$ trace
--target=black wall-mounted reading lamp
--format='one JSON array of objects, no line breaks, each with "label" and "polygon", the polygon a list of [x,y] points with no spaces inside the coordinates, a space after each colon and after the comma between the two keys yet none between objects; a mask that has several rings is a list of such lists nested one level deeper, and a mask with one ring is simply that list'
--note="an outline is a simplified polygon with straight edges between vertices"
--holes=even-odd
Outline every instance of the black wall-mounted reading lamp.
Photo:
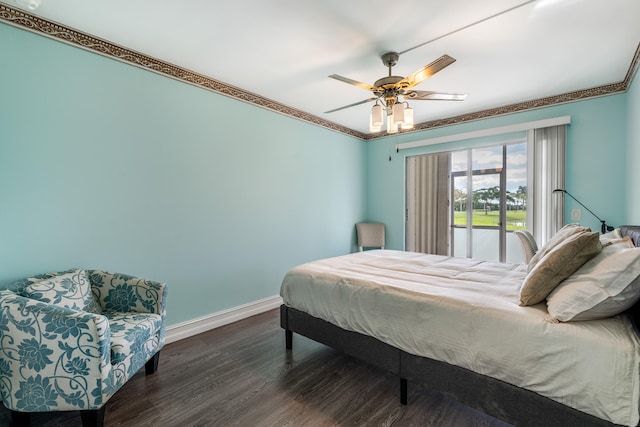
[{"label": "black wall-mounted reading lamp", "polygon": [[556,189],[552,191],[554,192],[552,193],[564,193],[569,196],[580,205],[584,208],[590,213],[599,221],[601,222],[601,233],[604,234],[608,231],[613,231],[614,227],[606,225],[605,220],[600,219],[599,217],[567,191],[563,189]]}]

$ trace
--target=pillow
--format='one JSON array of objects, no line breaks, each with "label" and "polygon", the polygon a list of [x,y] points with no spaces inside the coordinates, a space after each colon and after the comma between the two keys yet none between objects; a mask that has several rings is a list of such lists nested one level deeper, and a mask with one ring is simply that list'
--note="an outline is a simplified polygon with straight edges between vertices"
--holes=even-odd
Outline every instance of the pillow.
[{"label": "pillow", "polygon": [[68,272],[24,286],[23,292],[23,296],[44,302],[76,310],[87,311],[99,314],[103,313],[91,290],[90,282],[87,273],[83,270],[72,270]]},{"label": "pillow", "polygon": [[601,235],[600,239],[603,244],[607,242],[620,239],[623,237],[619,228],[617,228],[612,231]]},{"label": "pillow", "polygon": [[552,318],[562,322],[601,319],[616,315],[631,307],[640,297],[640,248],[629,248],[628,243],[621,238],[618,242],[605,246],[601,252],[592,259],[584,264],[578,271],[558,286],[547,298],[547,304],[549,313]]},{"label": "pillow", "polygon": [[629,236],[625,236],[617,239],[610,239],[604,238],[604,240],[602,235],[601,234],[600,239],[600,240],[603,246],[603,248],[610,245],[617,245],[622,246],[622,247],[627,249],[636,247],[633,242],[631,238]]},{"label": "pillow", "polygon": [[575,234],[587,231],[592,231],[588,228],[579,226],[578,224],[568,224],[563,227],[542,246],[530,260],[527,267],[527,272],[531,272],[537,263],[547,254],[569,237]]},{"label": "pillow", "polygon": [[520,306],[533,305],[542,302],[557,285],[572,274],[587,261],[592,258],[602,250],[598,232],[582,231],[578,234],[574,234],[565,239],[546,254],[526,276],[520,291]]}]

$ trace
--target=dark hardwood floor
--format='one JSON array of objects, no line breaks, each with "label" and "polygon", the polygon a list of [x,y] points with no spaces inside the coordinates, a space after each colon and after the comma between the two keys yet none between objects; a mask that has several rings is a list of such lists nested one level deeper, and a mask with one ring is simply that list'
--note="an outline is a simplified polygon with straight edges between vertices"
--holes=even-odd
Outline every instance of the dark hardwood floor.
[{"label": "dark hardwood floor", "polygon": [[[295,334],[292,351],[285,351],[284,332],[279,325],[279,310],[275,310],[167,345],[162,350],[158,372],[146,377],[143,369],[118,391],[107,404],[105,426],[341,426],[346,425],[381,426],[507,426],[501,422],[415,385],[409,384],[409,403],[406,407],[399,403],[399,379],[393,375],[341,354],[332,349]],[[81,426],[79,412],[52,414],[33,414],[32,426]],[[0,404],[0,426],[10,426],[9,412]]]}]

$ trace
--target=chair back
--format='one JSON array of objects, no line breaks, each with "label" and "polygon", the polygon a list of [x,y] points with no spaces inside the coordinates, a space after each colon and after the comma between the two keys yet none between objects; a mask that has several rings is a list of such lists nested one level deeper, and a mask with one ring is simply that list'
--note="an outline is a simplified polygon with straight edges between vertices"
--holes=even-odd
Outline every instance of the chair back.
[{"label": "chair back", "polygon": [[524,258],[527,265],[531,259],[535,254],[538,250],[537,244],[533,236],[529,231],[525,230],[515,230],[513,233],[518,237]]},{"label": "chair back", "polygon": [[366,248],[377,248],[384,249],[385,243],[385,225],[382,223],[358,223],[356,226],[358,245],[360,251],[362,251]]}]

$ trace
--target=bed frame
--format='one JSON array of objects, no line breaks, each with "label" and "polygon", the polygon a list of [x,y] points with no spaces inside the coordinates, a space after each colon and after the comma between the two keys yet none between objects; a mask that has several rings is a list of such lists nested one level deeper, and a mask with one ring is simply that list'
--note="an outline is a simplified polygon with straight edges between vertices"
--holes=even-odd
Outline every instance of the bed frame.
[{"label": "bed frame", "polygon": [[[440,393],[454,400],[516,426],[541,425],[552,427],[616,426],[615,424],[559,403],[536,393],[484,375],[479,374],[467,369],[432,359],[411,354],[366,335],[346,330],[296,309],[281,305],[281,327],[285,330],[286,350],[292,350],[294,332],[397,375],[400,380],[400,403],[407,405],[408,382],[420,384],[426,388]],[[640,301],[625,313],[631,320],[637,330],[640,334]],[[623,235],[630,235],[636,246],[640,246],[640,226],[622,226]]]}]

